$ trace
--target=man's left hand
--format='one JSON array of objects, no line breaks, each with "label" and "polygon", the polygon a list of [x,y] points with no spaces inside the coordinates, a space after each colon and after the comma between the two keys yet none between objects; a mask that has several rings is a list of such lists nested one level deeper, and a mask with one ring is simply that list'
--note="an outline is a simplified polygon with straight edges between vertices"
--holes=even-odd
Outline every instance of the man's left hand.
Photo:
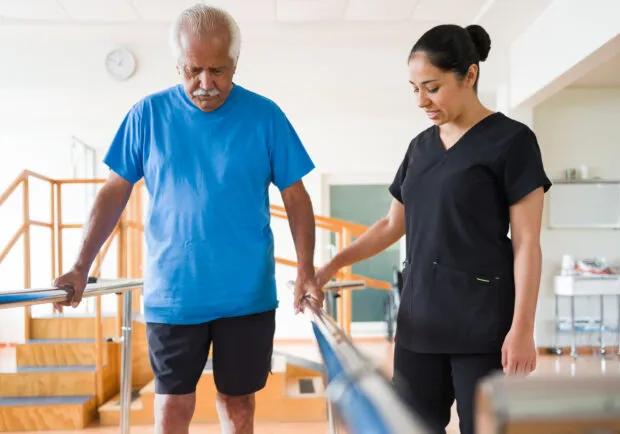
[{"label": "man's left hand", "polygon": [[314,277],[306,277],[298,276],[295,283],[294,309],[296,313],[304,312],[304,303],[309,302],[314,304],[318,309],[322,309],[325,295],[317,283]]},{"label": "man's left hand", "polygon": [[502,349],[502,363],[505,373],[509,375],[519,375],[524,376],[529,374],[536,369],[536,359],[537,357],[533,333],[520,330],[516,328],[512,328],[506,336]]}]

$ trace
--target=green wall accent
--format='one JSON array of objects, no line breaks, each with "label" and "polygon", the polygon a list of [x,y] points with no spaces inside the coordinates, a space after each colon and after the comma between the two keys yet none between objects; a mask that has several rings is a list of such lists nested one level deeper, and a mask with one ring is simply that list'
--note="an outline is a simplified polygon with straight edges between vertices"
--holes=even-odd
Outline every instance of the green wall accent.
[{"label": "green wall accent", "polygon": [[[386,216],[393,198],[388,190],[388,185],[332,185],[330,189],[330,216],[369,226]],[[353,291],[352,304],[353,313],[352,317],[353,321],[384,321],[384,303],[387,291],[368,288],[361,291]],[[353,273],[391,282],[392,278],[393,268],[398,266],[400,261],[399,244],[397,243],[377,255],[352,266]],[[335,236],[332,236],[332,243],[335,244]]]}]

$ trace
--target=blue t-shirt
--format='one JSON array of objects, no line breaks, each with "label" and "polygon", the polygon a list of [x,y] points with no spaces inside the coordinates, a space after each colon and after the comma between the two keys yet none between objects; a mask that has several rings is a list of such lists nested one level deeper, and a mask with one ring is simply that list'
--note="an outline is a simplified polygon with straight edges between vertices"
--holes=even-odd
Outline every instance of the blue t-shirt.
[{"label": "blue t-shirt", "polygon": [[193,104],[179,85],[147,97],[132,107],[122,123],[104,160],[111,170],[133,183],[144,177],[150,200],[145,226],[147,249],[144,292],[145,317],[147,321],[174,324],[196,324],[220,318],[260,313],[277,308],[273,233],[271,229],[268,189],[271,183],[283,190],[299,180],[313,169],[314,165],[287,117],[273,101],[236,85],[223,105],[213,112],[203,112]]}]

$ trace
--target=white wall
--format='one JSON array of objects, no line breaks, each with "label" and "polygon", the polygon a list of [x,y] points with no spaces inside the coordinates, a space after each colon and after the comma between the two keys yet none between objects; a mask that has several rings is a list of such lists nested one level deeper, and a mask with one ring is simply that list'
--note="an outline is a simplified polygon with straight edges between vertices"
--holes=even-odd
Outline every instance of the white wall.
[{"label": "white wall", "polygon": [[[620,22],[616,19],[620,14],[620,3],[616,0],[594,0],[587,2],[576,0],[553,1],[513,43],[510,48],[510,95],[512,108],[524,104],[533,105],[545,100],[558,91],[568,86],[595,66],[604,62],[617,54],[620,46]],[[597,23],[582,32],[577,31],[587,22]]]},{"label": "white wall", "polygon": [[[540,142],[544,162],[549,176],[555,179],[561,179],[565,168],[585,165],[589,167],[589,176],[596,176],[607,179],[620,179],[620,136],[616,127],[620,121],[620,88],[596,89],[578,89],[572,88],[560,92],[534,109],[534,128]],[[570,254],[578,258],[601,257],[616,265],[620,265],[620,231],[606,230],[550,230],[546,227],[547,209],[543,221],[542,243],[543,251],[543,272],[537,322],[537,345],[548,346],[553,344],[554,330],[553,321],[554,315],[553,276],[559,272],[562,254]],[[598,315],[598,299],[581,299],[576,315]],[[605,299],[605,316],[612,323],[617,317],[618,303],[615,298],[609,297]],[[570,314],[568,302],[561,302],[562,316]],[[566,345],[569,341],[565,338],[559,342]]]}]

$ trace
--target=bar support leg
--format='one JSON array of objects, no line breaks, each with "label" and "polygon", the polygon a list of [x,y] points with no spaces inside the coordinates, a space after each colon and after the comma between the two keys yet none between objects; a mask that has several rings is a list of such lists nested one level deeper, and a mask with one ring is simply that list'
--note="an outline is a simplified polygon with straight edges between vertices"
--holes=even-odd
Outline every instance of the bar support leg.
[{"label": "bar support leg", "polygon": [[131,375],[132,361],[132,291],[127,291],[123,293],[124,301],[124,307],[122,327],[122,344],[120,393],[121,412],[120,419],[120,434],[130,434],[130,411],[132,392],[132,373]]}]

